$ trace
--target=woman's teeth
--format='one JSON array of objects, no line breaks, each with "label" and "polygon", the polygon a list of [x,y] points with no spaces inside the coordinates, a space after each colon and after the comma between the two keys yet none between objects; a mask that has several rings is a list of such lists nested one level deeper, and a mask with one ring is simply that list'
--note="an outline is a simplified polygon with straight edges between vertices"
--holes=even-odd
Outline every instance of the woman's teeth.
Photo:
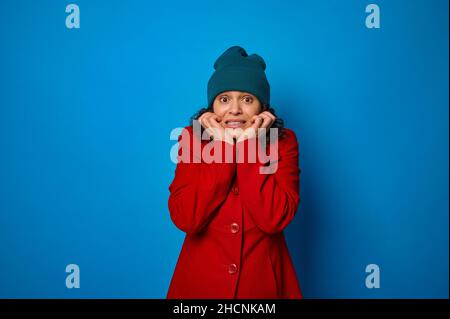
[{"label": "woman's teeth", "polygon": [[226,123],[227,126],[232,127],[239,127],[243,126],[244,123],[239,121],[230,121]]}]

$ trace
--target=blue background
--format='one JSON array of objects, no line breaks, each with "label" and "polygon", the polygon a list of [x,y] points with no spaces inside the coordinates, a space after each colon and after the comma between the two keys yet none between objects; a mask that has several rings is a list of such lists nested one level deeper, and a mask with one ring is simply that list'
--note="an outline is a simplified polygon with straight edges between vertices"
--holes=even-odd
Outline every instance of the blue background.
[{"label": "blue background", "polygon": [[[375,1],[381,8],[381,29],[365,28],[365,8],[369,1],[228,1],[222,5],[213,1],[79,1],[82,28],[69,30],[65,25],[67,1],[1,1],[0,11],[0,298],[95,298],[164,298],[185,236],[172,224],[167,207],[168,191],[175,167],[168,154],[175,143],[169,137],[171,129],[188,125],[190,116],[206,103],[206,86],[216,57],[233,44],[264,56],[272,89],[272,104],[287,126],[295,131],[300,142],[301,203],[296,217],[286,230],[288,244],[305,298],[448,298],[448,269],[449,153],[448,144],[448,0]],[[81,266],[81,289],[67,289],[65,267],[72,262]],[[381,269],[381,288],[365,288],[365,265],[376,263]]]}]

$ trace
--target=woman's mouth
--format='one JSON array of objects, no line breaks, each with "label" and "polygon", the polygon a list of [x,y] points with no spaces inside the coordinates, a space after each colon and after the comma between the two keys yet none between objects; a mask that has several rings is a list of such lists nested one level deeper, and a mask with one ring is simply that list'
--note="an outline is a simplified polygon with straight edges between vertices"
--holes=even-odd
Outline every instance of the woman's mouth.
[{"label": "woman's mouth", "polygon": [[244,120],[239,120],[235,119],[237,120],[226,120],[224,123],[226,128],[240,128],[244,127],[246,121]]}]

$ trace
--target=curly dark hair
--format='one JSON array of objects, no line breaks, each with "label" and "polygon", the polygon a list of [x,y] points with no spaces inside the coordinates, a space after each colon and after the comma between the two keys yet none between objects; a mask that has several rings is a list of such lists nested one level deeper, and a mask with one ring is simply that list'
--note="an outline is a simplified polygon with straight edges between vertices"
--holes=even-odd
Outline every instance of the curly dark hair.
[{"label": "curly dark hair", "polygon": [[[278,130],[278,139],[280,139],[285,135],[284,128],[284,120],[276,116],[276,113],[274,109],[268,104],[263,103],[261,112],[266,111],[267,111],[273,114],[276,118],[276,119],[272,124],[270,128],[277,128]],[[212,104],[208,107],[204,107],[197,111],[190,119],[189,125],[192,126],[193,120],[198,120],[198,119],[203,113],[208,112],[213,112],[213,106]],[[266,140],[269,144],[270,142],[270,130],[267,130],[266,135]],[[201,136],[203,135],[204,129],[202,125],[201,128]]]}]

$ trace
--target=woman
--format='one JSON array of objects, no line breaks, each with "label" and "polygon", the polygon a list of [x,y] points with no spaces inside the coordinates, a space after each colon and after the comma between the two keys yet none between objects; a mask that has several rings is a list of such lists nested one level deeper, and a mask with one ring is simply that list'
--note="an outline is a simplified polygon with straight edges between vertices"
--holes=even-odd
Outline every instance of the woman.
[{"label": "woman", "polygon": [[[234,46],[224,52],[214,63],[215,70],[208,83],[208,107],[199,111],[194,118],[201,126],[201,132],[196,134],[195,126],[186,126],[179,138],[179,161],[176,168],[174,180],[169,187],[170,195],[168,204],[171,218],[175,225],[187,234],[167,293],[167,298],[189,299],[194,298],[236,298],[241,299],[266,298],[302,298],[300,287],[286,244],[283,230],[293,219],[300,201],[299,190],[298,143],[293,131],[283,127],[283,121],[276,118],[274,110],[270,108],[270,87],[265,74],[266,63],[259,55],[253,54],[249,56],[242,47]],[[213,151],[215,161],[204,160],[205,147]],[[269,134],[263,130],[278,130],[277,135]],[[258,145],[257,154],[253,153],[252,145]],[[259,153],[270,154],[269,161]],[[201,139],[205,130],[209,139]],[[194,152],[196,144],[202,152]]]}]

